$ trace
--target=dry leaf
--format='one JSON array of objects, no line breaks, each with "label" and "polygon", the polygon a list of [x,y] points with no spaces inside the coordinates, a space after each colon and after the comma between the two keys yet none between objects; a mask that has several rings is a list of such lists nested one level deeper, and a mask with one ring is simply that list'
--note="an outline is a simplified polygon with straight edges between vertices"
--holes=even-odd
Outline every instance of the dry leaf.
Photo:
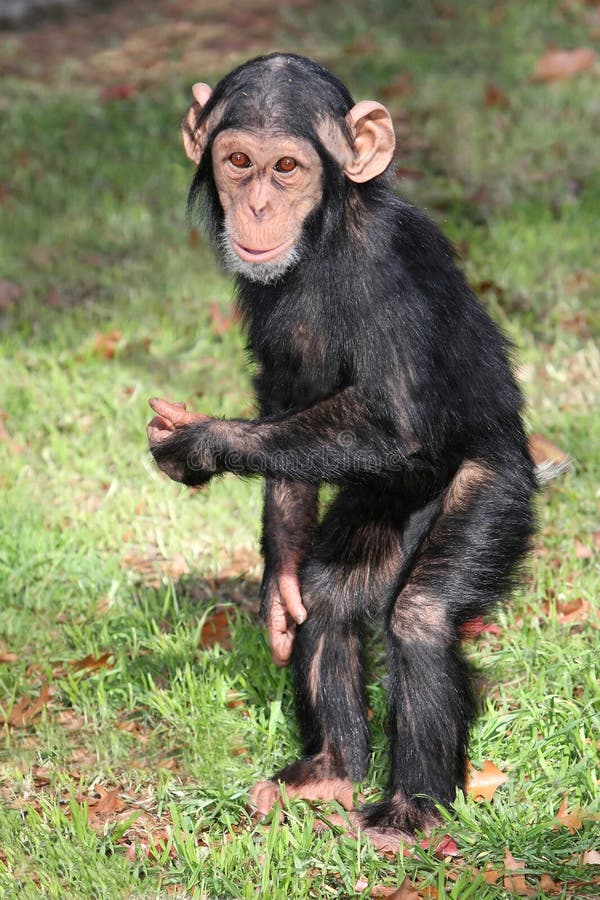
[{"label": "dry leaf", "polygon": [[567,797],[565,794],[555,818],[558,825],[554,826],[554,830],[557,830],[559,825],[569,828],[569,834],[573,834],[574,832],[582,827],[582,819],[580,810],[576,809],[570,813],[568,812]]},{"label": "dry leaf", "polygon": [[484,618],[480,616],[464,623],[460,629],[460,638],[464,640],[470,640],[483,633],[488,633],[496,635],[501,634],[501,629],[499,625],[495,623],[485,623]]},{"label": "dry leaf", "polygon": [[207,649],[217,644],[221,645],[225,649],[231,649],[231,639],[229,614],[227,610],[220,609],[214,612],[206,618],[202,627],[199,643],[200,649]]},{"label": "dry leaf", "polygon": [[122,333],[115,329],[107,333],[99,333],[94,337],[93,350],[93,354],[109,359],[114,357],[117,344],[122,340]]},{"label": "dry leaf", "polygon": [[432,885],[426,885],[419,888],[419,897],[423,900],[438,900],[439,894],[437,889]]},{"label": "dry leaf", "polygon": [[[456,843],[450,835],[445,835],[440,839],[438,840],[434,848],[434,852],[437,857],[441,859],[447,856],[458,856],[458,848]],[[431,842],[431,838],[425,838],[419,842],[419,845],[425,849],[429,849]]]},{"label": "dry leaf", "polygon": [[0,663],[10,663],[18,661],[18,655],[14,653],[8,651],[7,646],[5,641],[0,641]]},{"label": "dry leaf", "polygon": [[228,699],[226,705],[229,708],[236,708],[244,706],[245,702],[241,695],[233,689],[229,689],[227,693]]},{"label": "dry leaf", "polygon": [[235,321],[235,316],[222,313],[216,301],[212,300],[210,303],[209,309],[211,322],[212,323],[215,334],[219,336],[227,332],[231,328]]},{"label": "dry leaf", "polygon": [[535,464],[538,465],[548,461],[563,465],[569,462],[570,458],[568,454],[559,448],[549,439],[538,433],[532,433],[529,437],[529,448],[530,454]]},{"label": "dry leaf", "polygon": [[0,311],[7,311],[9,307],[23,296],[25,292],[22,286],[6,279],[0,279]]},{"label": "dry leaf", "polygon": [[114,668],[114,663],[109,664],[108,660],[115,655],[111,652],[106,652],[98,656],[90,654],[79,660],[70,661],[69,664],[74,671],[90,670],[91,671],[103,668]]},{"label": "dry leaf", "polygon": [[182,554],[175,554],[168,564],[165,568],[165,572],[174,580],[175,580],[190,573],[190,568],[185,558]]},{"label": "dry leaf", "polygon": [[61,308],[65,306],[65,300],[62,294],[56,287],[52,287],[47,292],[44,298],[44,304],[49,307],[54,308]]},{"label": "dry leaf", "polygon": [[417,890],[415,890],[407,875],[399,888],[389,895],[390,900],[420,900],[419,894]]},{"label": "dry leaf", "polygon": [[589,602],[582,598],[576,598],[570,601],[562,600],[560,597],[556,602],[557,619],[562,624],[566,624],[586,622],[589,618],[590,608]]},{"label": "dry leaf", "polygon": [[[398,890],[396,888],[388,886],[375,884],[371,889],[369,896],[373,898],[390,897]],[[354,888],[357,893],[361,893],[370,885],[366,879],[360,879],[356,883]]]},{"label": "dry leaf", "polygon": [[492,868],[490,863],[483,873],[484,881],[488,884],[495,884],[499,881],[502,876],[502,871]]},{"label": "dry leaf", "polygon": [[8,446],[11,452],[17,454],[21,453],[23,451],[23,447],[16,442],[9,433],[4,424],[5,420],[9,417],[7,413],[0,409],[0,442],[5,442]]},{"label": "dry leaf", "polygon": [[492,83],[488,83],[485,87],[484,102],[486,107],[497,107],[507,109],[510,107],[510,102],[508,97],[502,90]]},{"label": "dry leaf", "polygon": [[504,865],[506,873],[503,881],[505,890],[510,893],[516,894],[520,896],[532,896],[537,893],[536,889],[528,885],[523,874],[511,874],[514,873],[522,873],[525,866],[524,861],[515,859],[508,848],[505,850]]},{"label": "dry leaf", "polygon": [[575,555],[577,559],[588,559],[594,557],[594,552],[593,548],[579,540],[577,538],[575,541]]},{"label": "dry leaf", "polygon": [[550,50],[537,61],[533,77],[537,81],[547,82],[563,80],[567,80],[577,74],[590,69],[595,62],[596,56],[594,50],[587,48],[580,48],[572,50]]},{"label": "dry leaf", "polygon": [[553,880],[550,875],[546,874],[542,874],[540,881],[540,886],[541,890],[545,893],[556,893],[562,891],[561,885]]},{"label": "dry leaf", "polygon": [[44,683],[37,698],[33,699],[25,697],[15,703],[8,718],[2,720],[4,723],[17,728],[27,727],[40,715],[50,699],[51,692],[48,684]]},{"label": "dry leaf", "polygon": [[136,93],[136,89],[134,85],[126,83],[124,84],[119,84],[109,87],[103,89],[100,95],[100,99],[102,102],[106,102],[110,100],[118,99],[123,100],[128,98]]},{"label": "dry leaf", "polygon": [[100,786],[96,786],[96,791],[101,795],[94,807],[95,814],[107,814],[124,808],[124,804],[119,797],[119,788],[116,788],[108,790]]},{"label": "dry leaf", "polygon": [[583,865],[600,865],[600,851],[592,849],[583,853],[581,860]]},{"label": "dry leaf", "polygon": [[508,776],[502,772],[491,761],[486,760],[481,771],[475,769],[473,766],[469,765],[467,783],[467,792],[477,801],[482,800],[492,801],[497,788],[508,780]]}]

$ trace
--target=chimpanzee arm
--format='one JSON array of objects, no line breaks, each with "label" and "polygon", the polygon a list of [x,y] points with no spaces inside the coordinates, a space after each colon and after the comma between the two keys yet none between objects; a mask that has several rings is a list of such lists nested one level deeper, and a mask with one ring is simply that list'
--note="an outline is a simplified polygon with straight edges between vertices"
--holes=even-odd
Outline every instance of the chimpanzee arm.
[{"label": "chimpanzee arm", "polygon": [[308,484],[267,478],[265,486],[265,496],[263,514],[262,548],[265,562],[264,573],[261,588],[261,614],[266,624],[273,660],[277,665],[285,665],[289,661],[294,637],[296,623],[300,624],[307,618],[300,591],[299,574],[300,565],[310,549],[316,524],[318,487]]},{"label": "chimpanzee arm", "polygon": [[302,561],[310,549],[316,524],[318,487],[314,485],[268,478],[265,485],[263,515],[262,548],[265,564],[263,581],[261,613],[265,614],[265,596],[269,581],[287,574],[295,576]]},{"label": "chimpanzee arm", "polygon": [[205,481],[210,475],[228,471],[243,475],[261,475],[277,479],[286,479],[315,485],[322,481],[336,482],[373,475],[381,477],[403,469],[423,466],[414,437],[385,413],[386,403],[372,400],[356,387],[349,387],[301,411],[251,421],[206,419],[178,427],[168,438],[150,446],[158,465],[168,469],[169,476],[190,485]]}]

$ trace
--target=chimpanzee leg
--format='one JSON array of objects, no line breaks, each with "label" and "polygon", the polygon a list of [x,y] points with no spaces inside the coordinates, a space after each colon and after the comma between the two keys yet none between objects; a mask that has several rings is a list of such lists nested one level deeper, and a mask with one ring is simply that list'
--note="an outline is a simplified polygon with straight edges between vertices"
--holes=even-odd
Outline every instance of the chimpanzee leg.
[{"label": "chimpanzee leg", "polygon": [[391,776],[387,800],[361,809],[359,820],[376,841],[391,830],[401,837],[432,825],[436,818],[436,802],[448,807],[454,800],[456,789],[464,786],[468,734],[475,706],[467,669],[458,641],[459,627],[470,618],[488,612],[509,589],[515,569],[527,549],[532,529],[531,496],[533,486],[526,460],[519,469],[519,462],[502,475],[472,461],[463,464],[442,499],[439,513],[388,612],[391,672]]},{"label": "chimpanzee leg", "polygon": [[287,793],[308,798],[337,799],[349,808],[352,804],[352,782],[360,781],[365,776],[369,755],[369,737],[363,679],[363,632],[365,617],[382,615],[393,593],[401,566],[402,515],[398,510],[398,503],[359,488],[340,492],[329,509],[321,525],[316,545],[304,565],[301,576],[301,594],[308,613],[306,622],[297,629],[292,656],[297,714],[306,754],[305,758],[286,767],[253,790],[251,801],[262,813],[278,798],[277,782],[284,782]]}]

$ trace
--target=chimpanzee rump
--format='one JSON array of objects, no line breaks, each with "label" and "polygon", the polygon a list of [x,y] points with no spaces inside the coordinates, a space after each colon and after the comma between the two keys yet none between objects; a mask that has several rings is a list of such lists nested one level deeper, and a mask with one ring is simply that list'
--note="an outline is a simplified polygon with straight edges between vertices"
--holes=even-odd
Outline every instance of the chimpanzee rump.
[{"label": "chimpanzee rump", "polygon": [[[456,265],[454,250],[430,219],[392,192],[390,167],[394,146],[391,118],[383,106],[367,100],[355,105],[344,84],[319,64],[293,54],[274,54],[245,63],[221,81],[212,93],[207,85],[194,85],[195,103],[183,125],[187,154],[199,164],[190,192],[190,206],[198,202],[217,254],[236,277],[238,303],[257,370],[256,389],[261,414],[253,420],[221,420],[190,413],[165,401],[151,401],[157,415],[149,427],[151,450],[159,465],[174,479],[195,486],[224,471],[265,476],[262,606],[276,663],[286,664],[291,654],[297,710],[306,756],[255,787],[250,798],[261,813],[277,800],[281,781],[290,795],[339,799],[351,809],[352,783],[364,779],[369,761],[369,737],[364,690],[364,627],[369,620],[381,623],[389,643],[391,768],[387,799],[353,813],[354,822],[381,844],[434,824],[437,804],[449,805],[464,784],[467,743],[475,705],[459,638],[461,626],[507,596],[532,535],[533,468],[521,419],[522,396],[511,372],[507,342],[473,295]],[[321,483],[337,484],[336,496],[319,519],[318,490]]]}]

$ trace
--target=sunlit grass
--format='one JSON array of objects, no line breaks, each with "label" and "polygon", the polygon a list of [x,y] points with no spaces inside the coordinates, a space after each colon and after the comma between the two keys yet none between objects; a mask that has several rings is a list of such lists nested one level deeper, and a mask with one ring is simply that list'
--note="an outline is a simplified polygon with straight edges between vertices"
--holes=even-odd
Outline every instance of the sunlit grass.
[{"label": "sunlit grass", "polygon": [[[14,299],[0,307],[0,443],[2,453],[0,521],[0,717],[25,710],[3,733],[0,754],[0,894],[7,897],[161,897],[168,891],[192,897],[353,897],[357,880],[397,887],[407,874],[434,897],[505,897],[503,882],[485,883],[486,865],[501,873],[506,847],[523,862],[533,887],[547,874],[558,884],[556,896],[598,896],[597,867],[581,865],[585,851],[600,850],[598,784],[598,473],[600,466],[597,233],[599,201],[596,84],[589,73],[559,85],[532,84],[529,73],[548,42],[573,47],[588,41],[584,4],[509,4],[497,23],[488,4],[463,4],[447,19],[430,4],[346,5],[324,33],[322,13],[289,16],[290,33],[278,42],[321,57],[347,79],[356,97],[382,96],[399,123],[399,164],[419,177],[405,176],[399,186],[410,199],[427,208],[461,248],[467,276],[513,340],[531,428],[548,436],[574,457],[573,471],[538,498],[540,537],[523,586],[500,621],[500,634],[483,633],[468,650],[480,669],[483,714],[474,731],[470,757],[478,768],[489,758],[509,776],[490,805],[462,797],[441,829],[457,842],[459,857],[440,861],[432,846],[392,860],[377,854],[366,842],[312,829],[320,810],[292,801],[285,822],[256,827],[244,810],[249,785],[298,753],[289,674],[273,669],[263,634],[253,622],[261,484],[226,477],[198,494],[178,488],[157,473],[148,458],[144,433],[149,395],[164,395],[216,416],[249,415],[253,404],[242,336],[236,324],[217,334],[211,302],[227,316],[232,290],[184,219],[189,171],[179,147],[177,120],[188,99],[185,83],[103,104],[93,89],[65,80],[52,88],[15,81],[3,85],[0,162],[9,190],[0,192],[0,278],[12,282]],[[373,712],[373,763],[365,791],[373,795],[386,781],[384,666],[377,655],[368,699]],[[202,625],[216,604],[241,596],[245,603],[230,615],[231,649],[202,645]],[[564,796],[583,822],[572,834],[554,820]],[[99,798],[118,788],[122,807],[97,816]],[[485,85],[491,82],[506,95],[508,105],[486,105]],[[411,73],[409,90],[389,88],[406,71]],[[47,688],[49,703],[36,711],[35,700]]]}]

